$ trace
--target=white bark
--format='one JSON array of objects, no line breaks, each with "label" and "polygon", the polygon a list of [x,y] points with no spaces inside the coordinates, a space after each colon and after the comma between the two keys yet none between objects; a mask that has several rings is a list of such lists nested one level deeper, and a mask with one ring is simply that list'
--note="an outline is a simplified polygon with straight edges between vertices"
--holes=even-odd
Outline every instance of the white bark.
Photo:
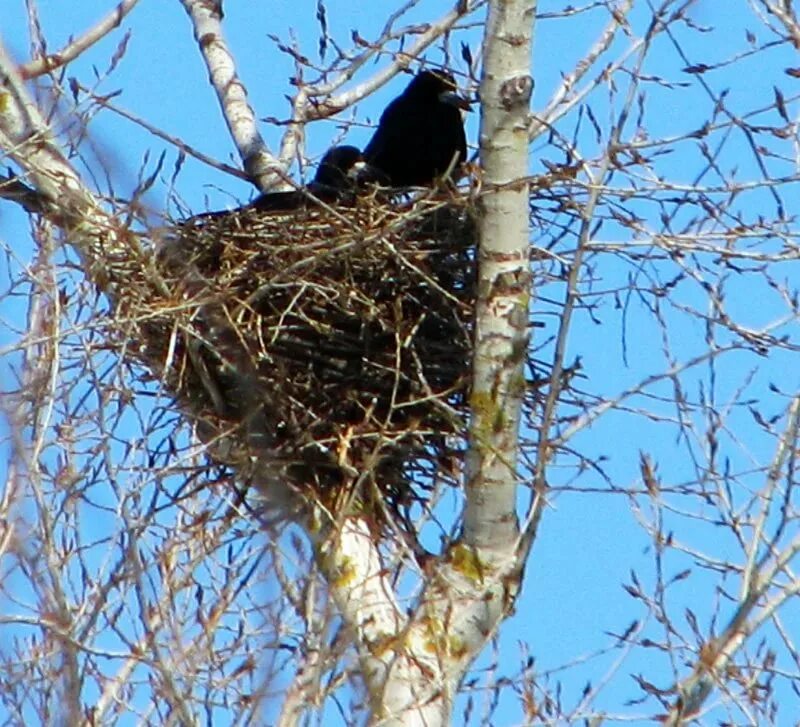
[{"label": "white bark", "polygon": [[320,545],[320,561],[330,589],[339,611],[354,638],[361,662],[362,675],[369,691],[373,720],[383,725],[446,725],[449,713],[434,696],[441,680],[430,678],[439,671],[436,658],[429,646],[429,639],[419,639],[419,623],[412,624],[401,609],[382,563],[375,539],[366,521],[359,518],[346,518],[334,536],[324,532]]},{"label": "white bark", "polygon": [[483,77],[481,87],[482,111],[480,137],[483,182],[482,211],[480,227],[479,282],[471,410],[471,439],[467,473],[467,504],[464,529],[465,542],[476,549],[506,549],[517,539],[518,527],[515,513],[517,484],[517,444],[521,403],[525,385],[524,366],[528,342],[528,306],[530,294],[528,207],[528,112],[533,83],[531,75],[531,48],[536,3],[529,0],[490,3],[485,36]]},{"label": "white bark", "polygon": [[256,116],[247,99],[247,93],[237,73],[234,60],[222,33],[221,17],[217,4],[200,0],[180,0],[193,23],[195,37],[209,72],[209,79],[217,95],[225,120],[243,163],[244,169],[260,190],[264,191],[281,182],[285,177],[285,171],[268,149],[258,129]]}]

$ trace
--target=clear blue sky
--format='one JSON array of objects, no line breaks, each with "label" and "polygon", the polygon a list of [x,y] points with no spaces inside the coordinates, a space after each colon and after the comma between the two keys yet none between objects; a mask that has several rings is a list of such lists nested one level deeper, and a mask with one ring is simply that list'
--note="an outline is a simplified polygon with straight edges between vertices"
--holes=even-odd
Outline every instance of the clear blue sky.
[{"label": "clear blue sky", "polygon": [[[633,568],[644,583],[653,583],[652,543],[638,523],[631,498],[612,491],[607,480],[589,471],[576,480],[573,463],[566,457],[565,466],[553,468],[550,485],[604,491],[555,493],[533,554],[516,614],[504,624],[499,639],[499,676],[518,675],[524,642],[539,671],[586,659],[550,679],[563,679],[565,701],[577,701],[587,680],[596,685],[621,652],[597,654],[645,612],[623,590]],[[110,79],[100,82],[99,92],[123,91],[113,102],[215,158],[238,163],[184,12],[178,2],[144,0],[117,30],[71,65],[67,72],[90,84],[95,67],[102,78],[125,30],[132,31],[127,53]],[[691,17],[697,26],[715,26],[707,32],[678,29],[689,63],[679,59],[665,37],[658,39],[644,72],[673,82],[673,89],[649,83],[645,123],[651,137],[676,134],[701,127],[713,108],[697,77],[681,71],[684,66],[702,62],[710,65],[748,49],[746,28],[768,38],[741,0],[728,0],[720,18],[720,2],[699,2]],[[258,117],[285,117],[292,64],[267,36],[294,32],[302,52],[317,59],[316,2],[238,3],[226,0],[225,31]],[[594,317],[579,310],[569,345],[570,357],[583,359],[582,387],[600,396],[611,395],[666,367],[659,330],[644,306],[633,305],[626,320],[605,295]],[[603,469],[613,486],[623,489],[638,484],[640,451],[645,449],[659,465],[661,474],[670,485],[692,480],[697,474],[672,424],[614,411],[570,443],[589,458],[604,455]],[[596,12],[568,19],[541,20],[536,34],[534,111],[544,106],[563,73],[571,70],[596,36],[603,14]],[[800,65],[796,52],[784,46],[702,76],[717,92],[729,87],[728,105],[739,112],[772,104],[777,84],[789,98],[799,83],[783,73],[783,68]],[[178,152],[125,120],[104,112],[92,123],[91,132],[100,156],[111,161],[116,191],[123,199],[130,193],[147,153],[150,172],[161,151],[167,152],[163,179],[168,182]],[[798,362],[784,353],[765,359],[743,351],[722,359],[716,372],[716,396],[720,402],[765,399],[772,381],[788,392],[798,389]],[[230,206],[254,193],[249,186],[189,158],[174,190],[193,212]],[[628,674],[639,674],[665,688],[673,680],[665,655],[640,648],[595,702],[612,713],[652,715],[652,703],[641,712],[624,704],[636,692]],[[693,566],[692,558],[669,553],[663,568],[672,575],[692,566],[692,575],[669,590],[675,614],[691,608],[705,630],[717,600],[716,580]],[[40,0],[42,23],[52,51],[106,12],[111,3],[92,0],[70,3]],[[752,417],[744,407],[730,415],[731,428],[741,425],[740,434],[723,435],[720,447],[736,471],[768,460],[775,442],[751,424]],[[726,283],[730,310],[753,329],[774,320],[783,309],[770,290],[754,286],[752,279],[733,276]],[[347,48],[352,28],[366,38],[374,37],[386,20],[379,3],[328,4],[330,33]],[[669,525],[687,545],[739,561],[737,546],[703,523],[675,514]],[[700,322],[664,305],[663,316],[674,320],[672,350],[681,361],[703,351],[706,331]],[[11,204],[0,202],[0,237],[27,260],[31,253],[26,218]],[[7,2],[0,34],[18,58],[26,58],[27,39],[23,1]],[[690,185],[701,165],[697,151],[687,150],[658,161],[659,172],[673,181]],[[743,139],[726,145],[719,162],[728,171],[738,166],[738,179],[759,179],[759,172]],[[597,258],[595,291],[626,285],[633,268],[610,259]],[[399,92],[406,80],[399,79],[360,104],[354,112],[359,124],[377,119],[386,102]],[[314,125],[308,132],[308,155],[316,159],[337,135],[349,111],[340,118]],[[24,309],[19,302],[0,301],[0,347],[15,339],[7,322],[23,325]],[[531,172],[542,172],[542,161],[563,162],[563,156],[541,137],[531,148]],[[505,691],[493,720],[497,726],[520,724],[521,714],[510,692]],[[696,400],[712,378],[707,365],[682,378],[688,396]],[[747,198],[746,219],[774,215],[773,200],[766,194]],[[675,289],[679,304],[704,306],[702,289],[688,282]],[[667,416],[676,414],[673,405],[637,396],[629,405]],[[167,184],[157,184],[145,199],[156,215],[167,210]],[[592,109],[599,123],[606,129],[609,107],[607,88],[592,96]],[[598,151],[590,123],[584,118],[577,146],[586,157]],[[453,65],[462,67],[457,44],[467,38],[476,56],[480,29],[471,29],[453,39]],[[420,4],[413,17],[420,20],[441,14],[450,4],[437,0]],[[599,239],[625,241],[631,233],[613,223],[600,230]],[[346,141],[363,147],[371,132],[358,124],[349,131]],[[540,342],[555,334],[555,319],[540,314],[546,328],[534,332]],[[264,123],[261,131],[274,151],[281,130]],[[470,144],[477,144],[477,112],[467,120]],[[575,113],[558,126],[567,138],[574,134]],[[540,14],[565,8],[566,3],[542,0]],[[664,382],[650,389],[650,394],[672,396],[672,386]],[[647,18],[641,10],[632,16],[637,32],[642,33]],[[792,163],[775,160],[772,174],[786,173]],[[563,294],[557,284],[545,289],[543,296]],[[627,362],[622,355],[623,323],[628,343]],[[798,274],[788,266],[778,272],[787,279]],[[441,61],[441,50],[430,49],[429,59]],[[780,331],[797,337],[796,323]],[[0,260],[0,280],[6,281],[5,260]],[[762,478],[757,473],[750,484],[757,490]],[[480,660],[478,667],[491,663],[491,653]],[[686,668],[678,658],[679,676],[686,676]],[[549,310],[544,300],[533,314]]]}]

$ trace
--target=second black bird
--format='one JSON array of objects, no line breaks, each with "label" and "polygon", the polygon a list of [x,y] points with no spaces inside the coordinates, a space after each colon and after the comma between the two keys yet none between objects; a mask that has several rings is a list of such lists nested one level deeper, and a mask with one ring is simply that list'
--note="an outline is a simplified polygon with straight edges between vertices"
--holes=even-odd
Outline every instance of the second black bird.
[{"label": "second black bird", "polygon": [[355,193],[359,172],[364,166],[362,154],[356,147],[345,145],[333,147],[328,150],[321,160],[314,179],[306,188],[302,189],[262,194],[246,207],[266,211],[291,211],[313,202],[314,198],[328,203],[340,201]]},{"label": "second black bird", "polygon": [[457,171],[466,158],[466,141],[461,110],[469,108],[467,101],[459,96],[453,76],[443,71],[421,71],[410,83],[403,93],[389,104],[382,115],[377,129],[364,151],[364,157],[372,172],[381,183],[396,187],[429,185],[435,178],[450,170]]}]

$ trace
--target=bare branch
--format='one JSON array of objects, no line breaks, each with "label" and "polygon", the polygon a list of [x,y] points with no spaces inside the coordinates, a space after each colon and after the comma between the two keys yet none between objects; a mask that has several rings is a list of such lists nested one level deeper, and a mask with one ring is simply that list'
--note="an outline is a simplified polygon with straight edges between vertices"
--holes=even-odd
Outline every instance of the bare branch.
[{"label": "bare branch", "polygon": [[784,28],[795,48],[800,49],[800,24],[790,2],[775,2],[767,0],[759,0],[760,4],[764,7],[767,12],[777,18]]},{"label": "bare branch", "polygon": [[[292,101],[292,116],[282,140],[279,157],[282,164],[288,166],[295,157],[303,137],[305,123],[330,117],[353,105],[375,91],[405,69],[439,38],[450,30],[459,19],[471,13],[484,4],[485,0],[468,3],[458,3],[454,9],[448,12],[436,21],[426,24],[426,28],[404,52],[395,54],[394,60],[369,78],[344,92],[331,96],[382,50],[385,45],[397,35],[392,28],[392,19],[388,23],[381,36],[366,50],[349,60],[346,71],[337,75],[333,81],[313,84],[301,84]],[[404,12],[405,8],[392,15],[395,19]]]},{"label": "bare branch", "polygon": [[118,234],[118,223],[101,209],[97,200],[85,186],[58,147],[4,47],[0,45],[0,138],[0,147],[15,160],[24,171],[27,179],[42,196],[48,200],[50,213],[58,224],[70,230],[72,241],[84,259],[90,277],[107,285],[110,281],[108,259],[123,248],[126,253],[131,240],[127,236]]},{"label": "bare branch", "polygon": [[116,105],[106,98],[94,94],[87,88],[78,83],[77,88],[91,95],[92,100],[100,106],[128,120],[146,130],[154,136],[161,139],[174,146],[187,155],[209,166],[217,169],[242,180],[250,181],[250,177],[244,172],[237,168],[209,156],[191,146],[179,138],[168,133],[148,122],[144,119]]},{"label": "bare branch", "polygon": [[69,63],[79,55],[104,37],[115,28],[119,26],[126,15],[135,7],[139,0],[121,0],[115,9],[79,37],[71,41],[59,51],[33,60],[21,66],[18,70],[23,79],[30,79],[43,74],[51,72]]},{"label": "bare branch", "polygon": [[247,99],[247,93],[237,74],[233,58],[222,33],[221,16],[218,4],[196,0],[180,0],[191,19],[196,40],[209,72],[209,78],[218,98],[223,114],[248,176],[262,192],[281,183],[285,175],[285,170],[279,162],[269,151],[258,129],[255,115]]},{"label": "bare branch", "polygon": [[[327,117],[333,115],[365,98],[404,70],[439,38],[450,30],[463,17],[474,12],[485,4],[486,0],[473,1],[466,3],[457,3],[455,7],[437,20],[426,24],[426,30],[418,36],[408,49],[395,55],[392,63],[382,69],[371,77],[347,91],[331,97],[309,109],[306,115],[307,120]],[[371,48],[356,57],[348,66],[347,73],[339,75],[332,83],[310,85],[306,91],[310,99],[328,96],[348,80],[376,54],[392,36],[391,28],[387,28],[379,39],[373,43]]]},{"label": "bare branch", "polygon": [[[749,561],[743,577],[743,594],[733,617],[720,635],[704,644],[692,674],[675,687],[679,696],[663,723],[676,727],[697,714],[715,686],[725,684],[725,671],[736,653],[742,646],[747,638],[772,617],[779,607],[800,592],[800,578],[792,577],[790,582],[779,589],[778,593],[758,610],[760,603],[778,575],[800,551],[800,538],[795,538],[791,544],[778,554],[772,569],[759,571],[754,560]],[[770,473],[770,479],[774,482],[796,450],[800,431],[800,397],[794,399],[789,410],[787,424],[778,446]],[[772,502],[770,485],[765,491],[765,508],[769,508]],[[757,525],[757,535],[760,535],[764,522],[762,517]],[[758,539],[753,541],[753,548],[757,549]]]},{"label": "bare branch", "polygon": [[559,87],[553,94],[544,110],[532,118],[529,133],[532,140],[554,125],[556,121],[586,98],[592,90],[602,83],[607,74],[620,67],[640,47],[642,40],[634,41],[622,56],[594,80],[585,85],[582,89],[575,91],[576,87],[610,46],[620,31],[626,32],[627,18],[633,5],[633,0],[624,0],[612,13],[612,17],[593,46],[581,60],[577,67],[564,77]]}]

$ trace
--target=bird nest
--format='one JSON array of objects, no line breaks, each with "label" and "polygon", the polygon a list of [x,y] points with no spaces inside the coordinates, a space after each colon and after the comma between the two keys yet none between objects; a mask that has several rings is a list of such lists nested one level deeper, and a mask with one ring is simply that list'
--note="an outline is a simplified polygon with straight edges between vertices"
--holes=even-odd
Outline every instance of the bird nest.
[{"label": "bird nest", "polygon": [[289,213],[268,213],[250,208],[198,216],[175,226],[156,257],[154,281],[125,318],[141,321],[135,333],[140,354],[181,403],[217,462],[234,465],[239,476],[269,467],[275,486],[298,491],[338,513],[344,504],[380,514],[397,513],[440,479],[454,478],[454,462],[461,448],[472,351],[472,320],[475,291],[474,224],[466,198],[430,195],[407,204],[389,203],[374,197],[360,197],[350,206],[309,205]]}]

